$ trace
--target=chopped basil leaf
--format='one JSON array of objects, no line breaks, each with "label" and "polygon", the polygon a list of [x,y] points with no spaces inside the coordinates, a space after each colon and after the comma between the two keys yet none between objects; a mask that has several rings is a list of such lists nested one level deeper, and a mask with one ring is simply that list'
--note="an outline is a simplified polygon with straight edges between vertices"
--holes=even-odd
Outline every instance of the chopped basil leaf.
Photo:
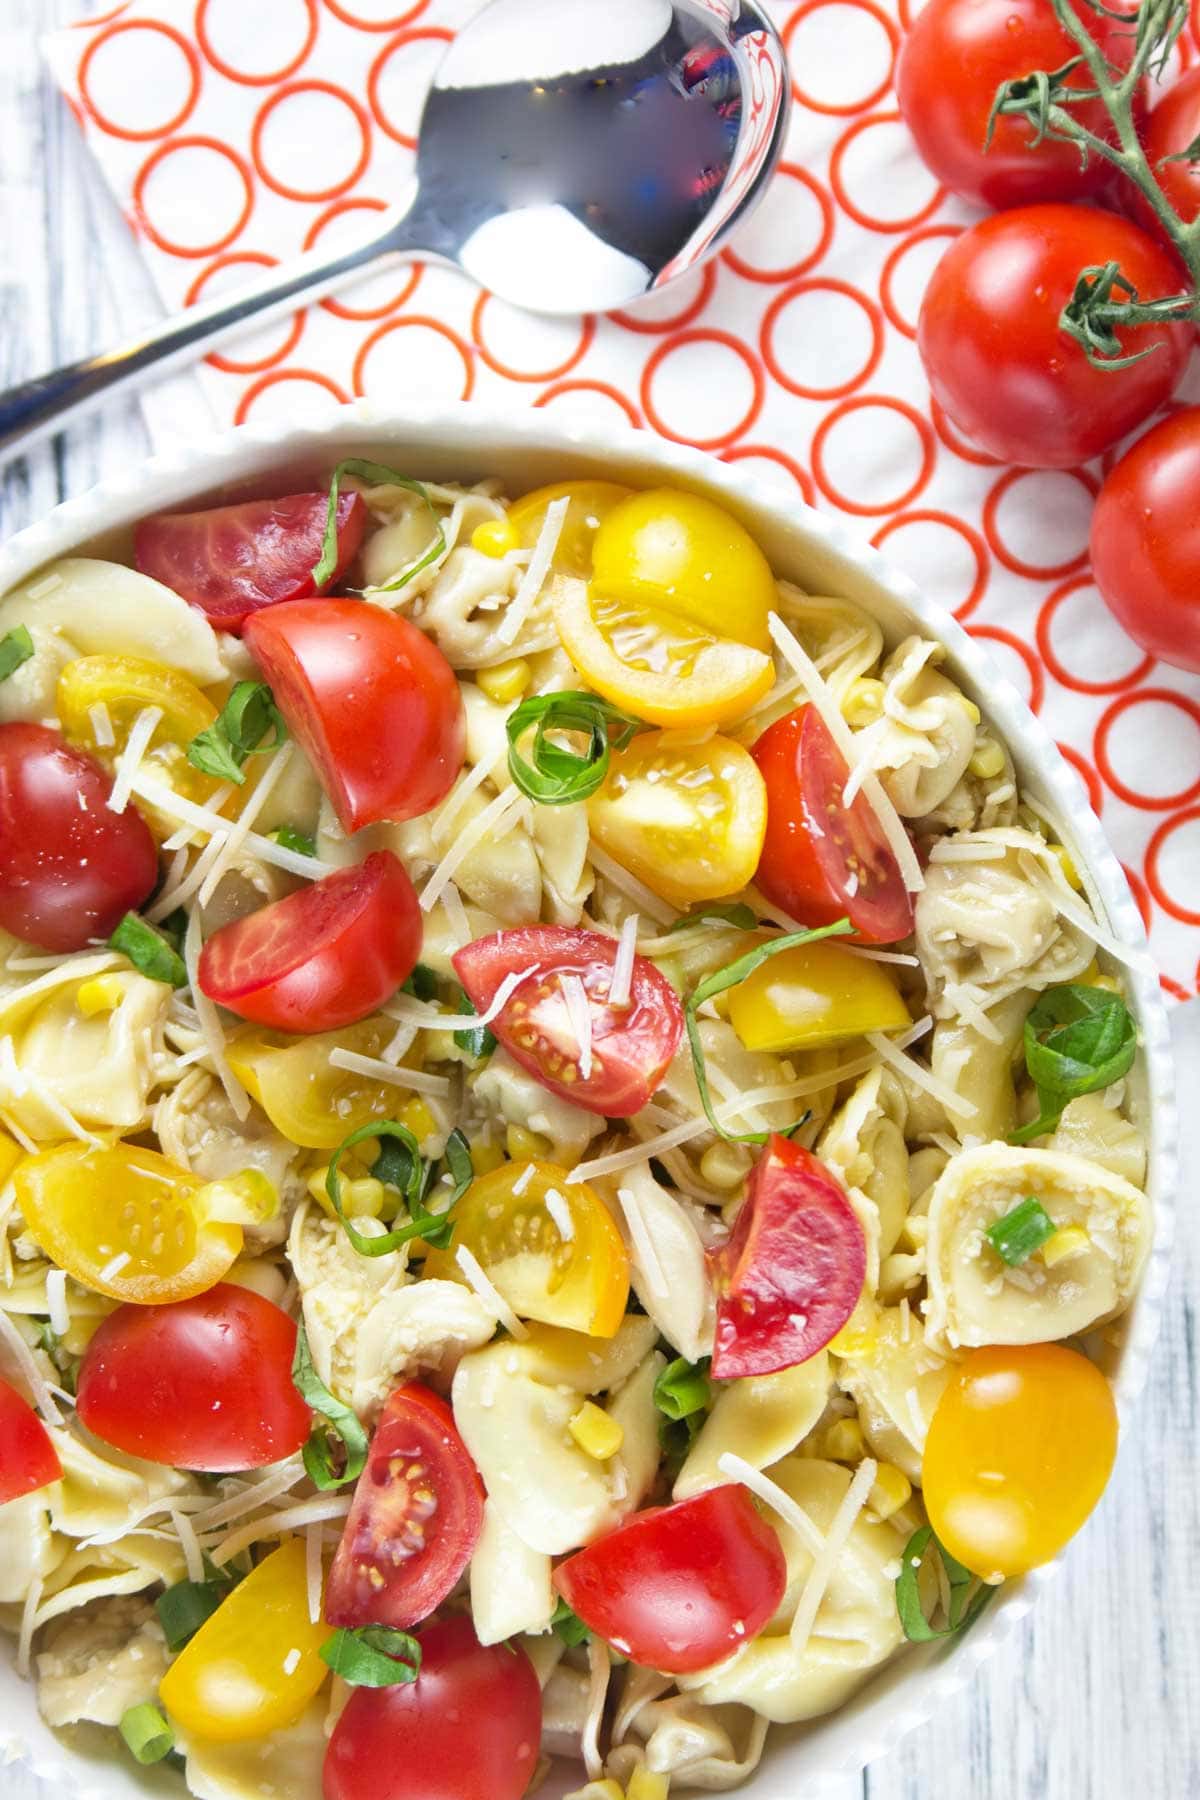
[{"label": "chopped basil leaf", "polygon": [[[405,1126],[395,1120],[379,1120],[353,1131],[338,1147],[331,1158],[324,1186],[335,1212],[357,1254],[375,1258],[419,1238],[439,1248],[446,1247],[455,1224],[448,1211],[434,1215],[426,1209],[423,1197],[432,1184],[434,1170],[425,1168],[416,1136]],[[339,1164],[343,1155],[357,1144],[375,1138],[394,1142],[397,1148],[391,1151],[384,1172],[379,1172],[384,1148],[372,1168],[373,1175],[402,1192],[410,1212],[409,1222],[379,1236],[369,1236],[359,1231],[346,1214],[342,1203]],[[464,1190],[456,1180],[451,1207]]]},{"label": "chopped basil leaf", "polygon": [[708,1374],[711,1359],[706,1357],[695,1364],[690,1363],[682,1356],[667,1364],[656,1380],[653,1389],[654,1404],[669,1420],[678,1422],[706,1410],[712,1401],[712,1389]]},{"label": "chopped basil leaf", "polygon": [[785,934],[758,946],[733,962],[702,980],[684,1002],[684,1018],[696,1082],[704,1112],[711,1128],[727,1141],[765,1145],[770,1134],[765,1132],[732,1133],[718,1121],[712,1106],[697,1013],[701,1005],[745,980],[766,961],[788,949],[852,932],[854,928],[847,917],[827,926]]},{"label": "chopped basil leaf", "polygon": [[[596,695],[581,691],[567,691],[531,696],[519,704],[507,718],[509,772],[520,792],[544,806],[568,804],[586,799],[602,786],[608,771],[612,749],[624,749],[636,734],[652,727]],[[547,733],[553,731],[585,734],[589,742],[583,754],[548,740]],[[528,729],[535,728],[530,760],[517,747]]]},{"label": "chopped basil leaf", "polygon": [[156,1599],[156,1609],[169,1652],[175,1654],[184,1647],[229,1594],[236,1583],[228,1579],[201,1581],[184,1580],[169,1587]]},{"label": "chopped basil leaf", "polygon": [[578,1647],[589,1640],[591,1634],[589,1629],[564,1600],[560,1598],[551,1619],[551,1626],[556,1635],[570,1648]]},{"label": "chopped basil leaf", "polygon": [[452,1179],[451,1204],[457,1203],[476,1177],[468,1141],[460,1129],[455,1129],[448,1137],[445,1149],[445,1159]]},{"label": "chopped basil leaf", "polygon": [[139,1764],[150,1765],[161,1761],[173,1751],[175,1740],[173,1730],[164,1715],[152,1704],[142,1704],[126,1710],[119,1723],[120,1733],[126,1745]]},{"label": "chopped basil leaf", "polygon": [[[453,1032],[453,1038],[455,1045],[477,1060],[482,1061],[490,1057],[497,1047],[497,1039],[489,1027],[477,1025],[471,1028]],[[474,1013],[475,1009],[465,991],[460,990],[457,1002],[457,1010],[462,1013]]]},{"label": "chopped basil leaf", "polygon": [[134,912],[128,912],[109,938],[111,948],[125,955],[134,968],[144,976],[174,988],[187,987],[189,978],[184,962],[175,946],[161,933]]},{"label": "chopped basil leaf", "polygon": [[1075,983],[1046,989],[1028,1014],[1024,1030],[1025,1065],[1038,1093],[1039,1117],[1010,1135],[1010,1143],[1025,1143],[1054,1129],[1068,1100],[1107,1087],[1127,1073],[1134,1060],[1137,1046],[1136,1025],[1122,997],[1107,990]]},{"label": "chopped basil leaf", "polygon": [[244,764],[250,754],[270,752],[280,747],[288,737],[287,727],[274,701],[271,689],[264,683],[245,680],[236,685],[214,724],[194,737],[187,750],[188,761],[196,768],[218,779],[241,785],[245,781]]},{"label": "chopped basil leaf", "polygon": [[1055,1232],[1056,1227],[1035,1196],[1029,1196],[989,1227],[984,1234],[1003,1261],[1010,1266],[1018,1266],[1041,1247]]},{"label": "chopped basil leaf", "polygon": [[754,930],[759,923],[754,908],[745,903],[719,904],[714,903],[701,906],[678,918],[668,928],[668,934],[681,931],[702,922],[724,923],[741,930]]},{"label": "chopped basil leaf", "polygon": [[[972,1596],[977,1577],[949,1553],[936,1537],[931,1526],[926,1525],[914,1533],[902,1553],[902,1570],[895,1583],[897,1610],[905,1636],[911,1642],[926,1642],[952,1635],[967,1628],[989,1603],[997,1589],[983,1582]],[[950,1604],[945,1628],[933,1628],[923,1611],[919,1580],[922,1563],[930,1549],[940,1558],[946,1574],[950,1592]]]},{"label": "chopped basil leaf", "polygon": [[400,991],[426,1003],[434,1001],[438,998],[438,978],[436,972],[427,966],[418,962],[407,979],[402,985]]},{"label": "chopped basil leaf", "polygon": [[354,458],[341,461],[334,469],[330,483],[328,506],[321,556],[311,573],[315,586],[320,589],[333,577],[338,565],[338,543],[337,514],[341,482],[349,478],[374,486],[398,486],[419,496],[430,515],[434,531],[430,548],[423,556],[377,591],[390,592],[399,589],[444,553],[447,547],[443,528],[424,484],[376,462]]},{"label": "chopped basil leaf", "polygon": [[327,1491],[356,1481],[365,1466],[368,1443],[367,1434],[354,1411],[329,1391],[320,1380],[313,1363],[305,1329],[302,1323],[298,1330],[292,1373],[292,1380],[302,1398],[325,1422],[316,1425],[303,1448],[303,1460],[308,1475],[319,1489]]},{"label": "chopped basil leaf", "polygon": [[179,906],[164,920],[156,928],[174,943],[176,949],[181,947],[188,928],[189,918],[185,908]]},{"label": "chopped basil leaf", "polygon": [[673,1420],[664,1415],[659,1421],[659,1441],[664,1459],[664,1473],[669,1486],[673,1484],[697,1439],[704,1422],[704,1416],[694,1412],[681,1420]]},{"label": "chopped basil leaf", "polygon": [[347,1685],[376,1688],[412,1683],[418,1678],[421,1665],[421,1647],[418,1640],[405,1632],[381,1626],[370,1626],[356,1629],[339,1629],[320,1646],[319,1656]]},{"label": "chopped basil leaf", "polygon": [[35,655],[35,646],[28,628],[19,624],[0,639],[0,681],[6,680],[23,664]]},{"label": "chopped basil leaf", "polygon": [[317,845],[314,838],[285,823],[271,832],[269,836],[282,847],[303,855],[315,857]]}]

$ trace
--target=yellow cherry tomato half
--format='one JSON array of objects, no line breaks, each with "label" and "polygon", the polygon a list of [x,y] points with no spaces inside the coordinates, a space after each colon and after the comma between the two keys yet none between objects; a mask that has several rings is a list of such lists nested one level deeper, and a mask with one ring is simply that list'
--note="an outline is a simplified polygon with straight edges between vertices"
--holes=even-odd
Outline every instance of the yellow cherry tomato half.
[{"label": "yellow cherry tomato half", "polygon": [[522,547],[531,548],[537,543],[550,505],[561,497],[569,501],[554,558],[554,566],[568,574],[587,580],[592,573],[594,540],[606,517],[631,495],[631,490],[618,484],[597,480],[577,480],[539,488],[517,500],[509,510],[508,519]]},{"label": "yellow cherry tomato half", "polygon": [[666,611],[599,594],[576,583],[563,583],[554,599],[555,624],[564,650],[589,685],[609,700],[650,723],[671,727],[701,727],[738,719],[771,689],[776,674],[771,657],[728,638],[717,636]]},{"label": "yellow cherry tomato half", "polygon": [[[147,759],[180,795],[203,804],[219,784],[187,761],[186,752],[191,740],[214,723],[218,711],[204,693],[188,678],[160,664],[131,656],[99,654],[76,659],[63,670],[57,686],[57,709],[67,738],[111,761],[119,755],[140,712],[156,707],[163,715],[150,740]],[[108,745],[101,721],[100,707],[104,708],[114,741]],[[177,828],[178,820],[156,820],[169,833]]]},{"label": "yellow cherry tomato half", "polygon": [[869,1032],[905,1028],[911,1021],[909,1012],[886,968],[833,943],[824,941],[795,947],[765,962],[727,995],[730,1022],[747,1050],[778,1052],[836,1044]]},{"label": "yellow cherry tomato half", "polygon": [[[251,1032],[230,1042],[227,1054],[231,1068],[280,1133],[292,1143],[305,1148],[334,1148],[350,1133],[375,1120],[387,1118],[409,1123],[407,1109],[420,1107],[419,1118],[429,1117],[422,1103],[405,1098],[398,1087],[330,1064],[330,1052],[336,1048],[376,1058],[396,1033],[395,1022],[376,1015],[342,1030],[298,1038],[279,1033]],[[424,1134],[411,1124],[418,1137]]]},{"label": "yellow cherry tomato half", "polygon": [[1105,1488],[1117,1453],[1118,1419],[1111,1390],[1103,1374],[1084,1356],[1059,1344],[986,1347],[973,1351],[954,1373],[934,1412],[924,1451],[922,1481],[927,1512],[937,1536],[954,1557],[981,1576],[1014,1576],[1053,1559],[1087,1519]]},{"label": "yellow cherry tomato half", "polygon": [[654,732],[638,735],[624,752],[614,753],[604,786],[588,801],[590,828],[603,849],[655,892],[678,906],[737,893],[754,877],[766,829],[767,801],[765,784],[749,752],[718,734],[693,742],[681,733]]},{"label": "yellow cherry tomato half", "polygon": [[597,533],[593,550],[593,572],[596,592],[644,606],[664,609],[708,632],[766,652],[770,648],[768,614],[777,604],[776,584],[768,561],[745,527],[721,507],[702,496],[666,487],[635,493],[607,515]]},{"label": "yellow cherry tomato half", "polygon": [[572,1183],[568,1171],[546,1162],[510,1162],[476,1179],[458,1204],[452,1249],[430,1251],[424,1273],[437,1279],[465,1280],[454,1254],[460,1246],[469,1249],[516,1315],[603,1339],[614,1336],[624,1315],[629,1293],[629,1260],[622,1238],[604,1202],[585,1183]]},{"label": "yellow cherry tomato half", "polygon": [[45,1254],[83,1286],[121,1302],[143,1305],[165,1304],[200,1294],[220,1282],[242,1250],[243,1232],[238,1224],[209,1219],[201,1195],[202,1180],[155,1151],[124,1144],[105,1146],[70,1144],[26,1158],[13,1173],[18,1203],[31,1235]]},{"label": "yellow cherry tomato half", "polygon": [[331,1633],[327,1625],[310,1621],[303,1540],[292,1538],[264,1559],[227,1597],[183,1649],[160,1683],[159,1696],[170,1717],[188,1734],[214,1742],[228,1743],[263,1737],[298,1720],[329,1673],[318,1652]]}]

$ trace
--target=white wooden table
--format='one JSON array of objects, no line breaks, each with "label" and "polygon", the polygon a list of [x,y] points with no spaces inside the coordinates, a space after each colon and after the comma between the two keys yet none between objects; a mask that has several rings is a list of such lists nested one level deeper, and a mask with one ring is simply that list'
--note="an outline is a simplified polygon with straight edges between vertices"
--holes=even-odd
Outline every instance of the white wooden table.
[{"label": "white wooden table", "polygon": [[[889,1760],[829,1790],[828,1800],[1193,1800],[1200,1795],[1200,1405],[1200,1344],[1195,1297],[1200,1290],[1200,1199],[1186,1182],[1168,1329],[1112,1486],[1039,1611],[974,1684]],[[85,156],[72,118],[40,68],[37,34],[79,15],[76,0],[0,0],[0,387],[98,347],[153,315],[157,307],[125,225]],[[0,534],[8,534],[145,453],[149,440],[135,405],[117,403],[102,418],[0,472]],[[1200,1016],[1179,1020],[1184,1110],[1193,1116],[1189,1168],[1200,1176]],[[50,1791],[18,1768],[0,1770],[4,1800],[51,1800]]]}]

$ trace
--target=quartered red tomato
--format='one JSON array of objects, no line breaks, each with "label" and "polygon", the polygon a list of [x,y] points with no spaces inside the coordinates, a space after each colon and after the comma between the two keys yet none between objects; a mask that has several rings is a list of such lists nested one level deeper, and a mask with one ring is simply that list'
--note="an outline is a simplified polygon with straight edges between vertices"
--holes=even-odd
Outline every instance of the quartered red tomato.
[{"label": "quartered red tomato", "polygon": [[[328,510],[327,494],[303,493],[183,514],[162,515],[145,520],[134,529],[135,566],[202,610],[216,628],[240,635],[244,623],[256,610],[316,593],[312,572],[320,560]],[[359,494],[342,494],[337,505],[337,564],[326,586],[335,584],[357,554],[369,518],[365,503]]]},{"label": "quartered red tomato", "polygon": [[465,722],[456,675],[441,651],[409,621],[366,602],[337,598],[303,601],[262,611],[247,622],[245,640],[263,671],[286,722],[313,763],[344,830],[350,834],[372,823],[405,821],[429,811],[446,796],[463,766]]},{"label": "quartered red tomato", "polygon": [[233,1471],[263,1466],[294,1454],[308,1438],[313,1419],[290,1378],[297,1337],[297,1326],[281,1308],[249,1289],[222,1283],[193,1298],[161,1306],[122,1305],[103,1321],[84,1353],[78,1379],[77,1403],[80,1420],[95,1436],[133,1456],[183,1469]]},{"label": "quartered red tomato", "polygon": [[867,799],[860,793],[847,808],[841,800],[849,770],[815,706],[806,705],[777,720],[755,743],[752,754],[767,785],[768,811],[766,834],[756,880],[766,897],[806,925],[821,926],[848,916],[861,939],[869,943],[890,943],[910,935],[913,928],[912,904],[894,854]]},{"label": "quartered red tomato", "polygon": [[751,1174],[747,1197],[729,1240],[714,1259],[718,1298],[712,1373],[718,1379],[763,1375],[800,1364],[816,1354],[847,1322],[859,1298],[867,1270],[864,1230],[842,1187],[816,1156],[791,1140],[773,1134]]},{"label": "quartered red tomato", "polygon": [[673,1675],[704,1669],[732,1654],[757,1634],[777,1610],[786,1589],[786,1562],[777,1534],[759,1514],[747,1489],[737,1484],[717,1487],[673,1506],[646,1510],[557,1566],[554,1586],[584,1623],[632,1661]]},{"label": "quartered red tomato", "polygon": [[404,1630],[426,1619],[456,1585],[472,1555],[482,1527],[484,1490],[445,1401],[421,1384],[412,1383],[393,1391],[384,1407],[331,1570],[326,1590],[325,1616],[334,1626],[357,1627],[376,1624]]},{"label": "quartered red tomato", "polygon": [[61,1478],[62,1468],[50,1437],[34,1410],[17,1391],[6,1382],[0,1380],[0,1506],[13,1499],[38,1490]]},{"label": "quartered red tomato", "polygon": [[[477,1012],[488,1011],[506,977],[522,977],[490,1027],[513,1059],[551,1091],[588,1110],[611,1118],[631,1116],[642,1108],[657,1089],[679,1045],[684,1023],[679,1001],[665,977],[648,960],[635,956],[628,1005],[608,1004],[618,950],[616,940],[599,933],[571,927],[533,926],[499,933],[464,946],[453,957],[454,968]],[[576,1010],[585,1005],[591,1026],[584,1044],[572,1015],[572,993]]]},{"label": "quartered red tomato", "polygon": [[204,946],[199,962],[199,982],[204,993],[239,1016],[273,1030],[297,1033],[327,1032],[357,1022],[378,1009],[411,973],[420,951],[422,929],[419,904],[407,873],[391,851],[378,851],[359,865],[342,869],[217,931]]},{"label": "quartered red tomato", "polygon": [[480,1647],[469,1619],[458,1614],[435,1623],[419,1635],[423,1662],[416,1682],[379,1689],[355,1688],[325,1752],[323,1800],[522,1800],[541,1752],[542,1702],[540,1686],[530,1660],[516,1641]]},{"label": "quartered red tomato", "polygon": [[57,953],[82,949],[95,939],[107,939],[128,910],[136,910],[153,890],[158,877],[157,851],[149,828],[132,804],[119,814],[107,809],[113,780],[89,755],[68,745],[58,732],[33,723],[0,723],[0,928],[36,946]]}]

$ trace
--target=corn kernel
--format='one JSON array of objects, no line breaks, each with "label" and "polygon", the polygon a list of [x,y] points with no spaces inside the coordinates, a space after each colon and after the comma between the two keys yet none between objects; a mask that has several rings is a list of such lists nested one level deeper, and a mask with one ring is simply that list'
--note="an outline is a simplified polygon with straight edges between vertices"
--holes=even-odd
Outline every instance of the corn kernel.
[{"label": "corn kernel", "polygon": [[668,1800],[669,1790],[669,1777],[664,1774],[650,1771],[643,1763],[634,1771],[626,1791],[626,1800]]},{"label": "corn kernel", "polygon": [[959,695],[960,702],[969,719],[976,725],[980,725],[982,716],[979,707],[965,696]]},{"label": "corn kernel", "polygon": [[516,1160],[544,1160],[548,1158],[552,1149],[550,1142],[540,1134],[520,1125],[510,1124],[506,1132],[506,1145],[510,1159]]},{"label": "corn kernel", "polygon": [[853,727],[860,728],[872,723],[882,714],[884,697],[886,691],[882,682],[874,678],[864,677],[853,682],[843,702],[843,714]]},{"label": "corn kernel", "polygon": [[[398,1116],[400,1120],[418,1141],[419,1146],[423,1147],[426,1139],[437,1134],[439,1129],[438,1122],[429,1107],[423,1099],[416,1097],[406,1102]],[[366,1159],[373,1163],[378,1152]]]},{"label": "corn kernel", "polygon": [[520,547],[520,538],[516,529],[507,518],[485,520],[474,529],[471,540],[473,548],[489,557],[500,558]]},{"label": "corn kernel", "polygon": [[748,1175],[751,1165],[750,1153],[740,1145],[718,1142],[704,1152],[700,1164],[700,1173],[704,1181],[712,1187],[726,1191],[737,1188]]},{"label": "corn kernel", "polygon": [[1052,1268],[1062,1263],[1074,1260],[1088,1251],[1091,1241],[1087,1232],[1081,1226],[1067,1226],[1058,1229],[1041,1245],[1039,1253],[1045,1266]]},{"label": "corn kernel", "polygon": [[[344,1159],[339,1163],[339,1191],[343,1212],[350,1217],[379,1217],[383,1211],[387,1190],[381,1181],[369,1175],[354,1175],[350,1171],[354,1166]],[[328,1167],[326,1163],[313,1169],[307,1180],[308,1191],[331,1217],[336,1216],[326,1186]]]},{"label": "corn kernel", "polygon": [[530,684],[532,673],[529,663],[523,658],[518,658],[478,671],[476,677],[477,685],[491,700],[500,705],[507,705],[523,694]]},{"label": "corn kernel", "polygon": [[909,1501],[912,1494],[912,1484],[902,1470],[892,1464],[881,1462],[877,1468],[876,1476],[867,1503],[878,1519],[883,1520],[889,1518]]},{"label": "corn kernel", "polygon": [[1001,774],[1005,766],[1004,752],[994,740],[985,739],[977,746],[968,763],[970,773],[981,779],[991,779]]},{"label": "corn kernel", "polygon": [[1076,891],[1082,891],[1082,883],[1074,861],[1070,854],[1062,844],[1052,843],[1048,847],[1059,863],[1065,878],[1069,886]]},{"label": "corn kernel", "polygon": [[830,1461],[858,1463],[866,1453],[865,1439],[858,1418],[847,1417],[836,1420],[820,1435],[821,1454]]},{"label": "corn kernel", "polygon": [[248,1169],[239,1173],[205,1184],[197,1190],[193,1200],[199,1216],[211,1222],[252,1227],[264,1224],[275,1218],[279,1210],[279,1195],[274,1183],[260,1170]]},{"label": "corn kernel", "polygon": [[113,1011],[120,1005],[124,995],[125,984],[117,974],[106,974],[94,977],[80,984],[76,994],[76,1005],[80,1013],[89,1018]]},{"label": "corn kernel", "polygon": [[569,1421],[568,1428],[577,1445],[596,1461],[605,1461],[617,1453],[623,1444],[624,1432],[620,1423],[589,1400]]},{"label": "corn kernel", "polygon": [[476,1141],[471,1144],[470,1149],[472,1164],[476,1175],[483,1175],[491,1172],[502,1165],[505,1160],[504,1153],[498,1144],[482,1141]]},{"label": "corn kernel", "polygon": [[615,1780],[610,1778],[594,1781],[589,1781],[583,1789],[575,1790],[571,1794],[566,1796],[566,1800],[625,1800],[624,1791]]},{"label": "corn kernel", "polygon": [[1099,974],[1091,984],[1095,987],[1119,995],[1122,991],[1120,983],[1113,977],[1107,974]]}]

